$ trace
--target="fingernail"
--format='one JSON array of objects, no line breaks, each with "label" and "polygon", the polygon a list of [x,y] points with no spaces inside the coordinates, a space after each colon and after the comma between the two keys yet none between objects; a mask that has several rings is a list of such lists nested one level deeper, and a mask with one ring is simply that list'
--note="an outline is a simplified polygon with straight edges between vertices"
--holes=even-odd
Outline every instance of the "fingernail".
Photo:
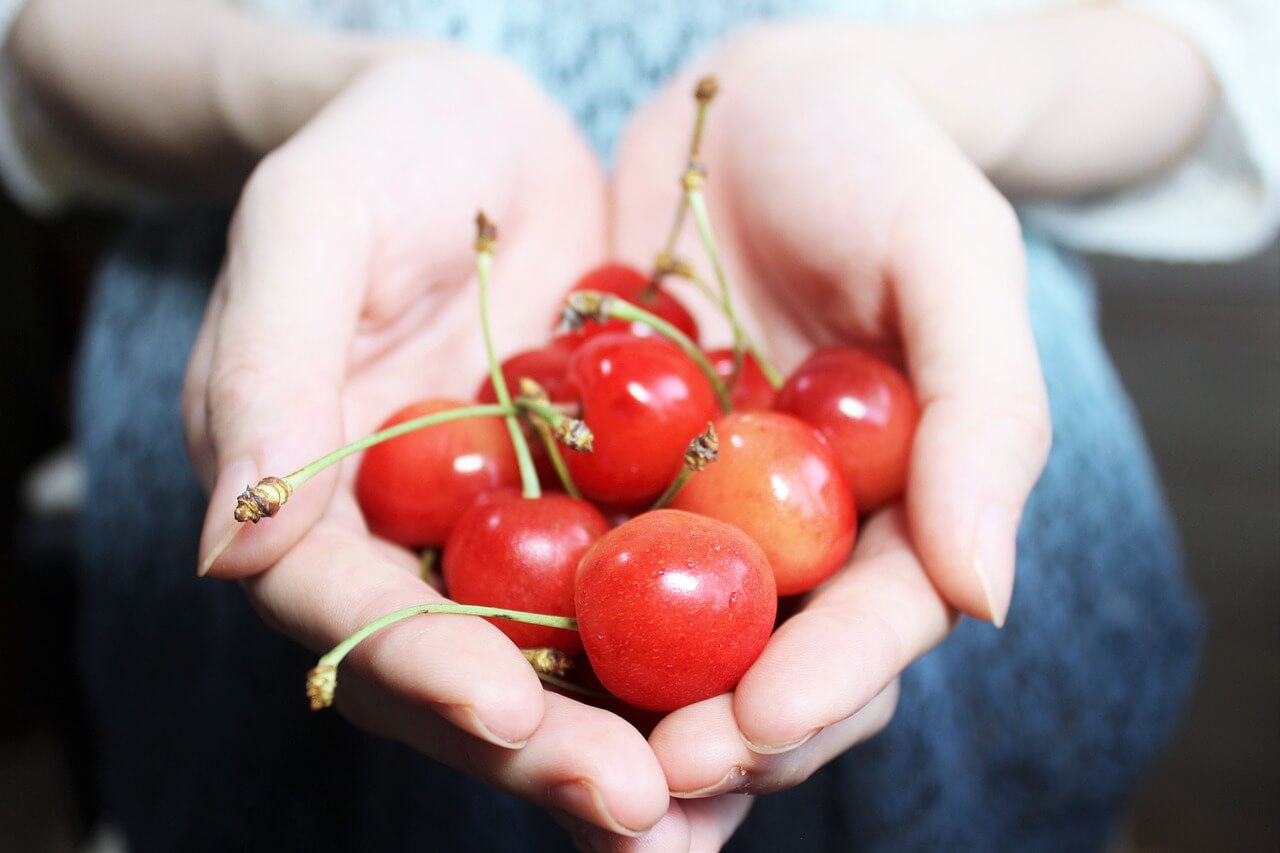
[{"label": "fingernail", "polygon": [[702,788],[686,791],[670,791],[672,797],[688,799],[710,797],[723,794],[741,792],[751,783],[751,776],[749,772],[739,765],[733,765],[721,780],[711,785]]},{"label": "fingernail", "polygon": [[473,707],[468,705],[444,703],[433,703],[433,708],[443,717],[456,726],[496,746],[507,749],[520,749],[527,744],[528,738],[516,740],[508,739],[494,733],[483,721]]},{"label": "fingernail", "polygon": [[551,806],[588,821],[615,834],[634,838],[640,837],[643,833],[624,826],[615,819],[604,806],[603,799],[595,785],[585,780],[575,780],[554,785],[548,792],[548,801]]},{"label": "fingernail", "polygon": [[208,549],[202,548],[206,555],[201,561],[197,572],[200,577],[207,575],[232,542],[243,526],[234,519],[236,496],[245,488],[252,487],[258,480],[257,464],[248,458],[237,460],[224,468],[219,474],[210,495],[210,506],[211,512],[202,532],[202,547],[214,536],[220,537]]},{"label": "fingernail", "polygon": [[1007,511],[997,506],[987,506],[979,515],[974,547],[973,566],[985,596],[990,620],[997,629],[1003,627],[1011,600],[1016,546],[1017,522]]},{"label": "fingernail", "polygon": [[747,747],[755,753],[765,755],[773,755],[788,752],[805,744],[825,728],[821,726],[812,730],[799,739],[791,743],[783,745],[770,745],[757,743],[747,738],[745,734],[740,732],[740,736]]}]

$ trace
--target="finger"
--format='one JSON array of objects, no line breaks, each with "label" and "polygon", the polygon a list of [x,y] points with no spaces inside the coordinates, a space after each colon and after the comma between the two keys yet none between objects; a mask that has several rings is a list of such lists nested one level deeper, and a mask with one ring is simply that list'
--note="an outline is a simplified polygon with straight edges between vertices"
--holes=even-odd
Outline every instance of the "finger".
[{"label": "finger", "polygon": [[[401,622],[371,636],[346,657],[339,670],[339,695],[346,671],[357,673],[385,690],[419,706],[432,709],[458,727],[498,746],[517,747],[531,737],[543,715],[543,693],[540,683],[517,648],[492,625],[483,620],[464,616],[427,614]],[[277,565],[243,582],[255,606],[270,624],[319,653],[326,651],[367,623],[403,607],[444,599],[414,575],[384,558],[356,523],[343,524],[328,518],[309,532]],[[353,500],[344,493],[341,497],[346,513],[357,514]]]},{"label": "finger", "polygon": [[546,693],[546,711],[541,724],[520,750],[510,750],[476,740],[416,703],[388,694],[364,682],[346,691],[339,704],[345,714],[362,727],[380,735],[397,739],[421,752],[507,792],[565,814],[609,836],[628,838],[638,836],[659,821],[668,807],[666,785],[656,761],[642,736],[618,716],[553,693]]},{"label": "finger", "polygon": [[733,697],[734,716],[745,744],[755,752],[773,754],[789,751],[863,708],[912,662],[943,639],[952,626],[952,612],[931,582],[912,549],[903,512],[897,507],[873,516],[861,534],[850,564],[811,596],[804,608],[776,631],[760,657],[738,684]]},{"label": "finger", "polygon": [[726,694],[680,709],[661,721],[650,737],[650,742],[663,767],[673,797],[684,799],[717,798],[726,794],[765,794],[797,786],[834,758],[878,733],[889,723],[896,707],[898,689],[896,679],[855,713],[828,726],[793,749],[765,755],[748,747],[739,732],[732,695]]},{"label": "finger", "polygon": [[927,194],[927,203],[908,206],[894,234],[890,250],[891,273],[897,282],[905,348],[922,411],[912,455],[907,492],[912,534],[928,571],[945,597],[962,611],[1003,625],[1013,589],[1016,533],[1024,505],[1047,460],[1051,431],[1046,392],[1027,310],[1025,261],[1017,222],[1010,208],[967,163],[951,189]]},{"label": "finger", "polygon": [[670,853],[674,851],[719,851],[745,820],[753,803],[753,797],[734,794],[694,801],[671,801],[667,813],[650,829],[638,837],[619,835],[570,816],[553,814],[559,822],[569,830],[577,849],[591,853],[606,851],[613,853]]},{"label": "finger", "polygon": [[216,473],[216,462],[208,432],[206,398],[208,373],[212,362],[214,338],[221,319],[224,291],[216,286],[213,291],[189,358],[184,378],[181,400],[184,437],[189,458],[206,493],[212,490]]}]

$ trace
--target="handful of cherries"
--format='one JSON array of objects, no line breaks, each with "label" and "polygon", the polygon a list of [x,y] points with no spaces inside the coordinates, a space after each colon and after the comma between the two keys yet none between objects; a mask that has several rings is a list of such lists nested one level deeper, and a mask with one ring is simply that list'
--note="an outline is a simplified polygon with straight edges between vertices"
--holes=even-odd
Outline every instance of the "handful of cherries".
[{"label": "handful of cherries", "polygon": [[[902,497],[919,409],[909,382],[895,366],[859,350],[837,345],[816,350],[785,380],[737,323],[701,192],[706,173],[696,159],[706,110],[716,90],[710,77],[697,86],[698,112],[680,206],[668,241],[651,276],[615,263],[588,272],[570,289],[553,339],[498,363],[488,329],[488,284],[497,229],[481,214],[477,219],[477,272],[490,375],[478,386],[474,404],[448,399],[420,400],[393,414],[378,431],[284,478],[269,477],[240,496],[235,519],[255,522],[276,513],[296,488],[320,470],[362,450],[356,493],[371,533],[440,558],[444,587],[453,603],[426,604],[388,615],[366,626],[325,656],[307,680],[314,708],[332,704],[338,661],[366,636],[403,618],[433,611],[489,616],[526,655],[544,679],[565,689],[592,692],[566,676],[569,663],[583,652],[602,688],[633,707],[667,712],[732,689],[762,651],[774,627],[779,596],[798,595],[824,582],[847,560],[854,543],[859,515]],[[694,316],[663,284],[670,276],[687,280],[722,309],[733,330],[733,347],[703,352]],[[717,280],[714,288],[671,253],[687,213],[695,219]]]}]

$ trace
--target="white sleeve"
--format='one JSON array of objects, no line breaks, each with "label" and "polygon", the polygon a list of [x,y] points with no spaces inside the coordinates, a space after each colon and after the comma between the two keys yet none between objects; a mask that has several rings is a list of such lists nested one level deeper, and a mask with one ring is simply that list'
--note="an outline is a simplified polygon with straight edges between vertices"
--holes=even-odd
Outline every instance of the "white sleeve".
[{"label": "white sleeve", "polygon": [[39,214],[53,213],[73,202],[103,203],[150,206],[160,202],[160,197],[127,177],[123,169],[81,149],[74,136],[63,131],[12,64],[8,48],[8,36],[14,20],[26,0],[0,0],[0,181],[11,198],[30,213]]},{"label": "white sleeve", "polygon": [[1127,0],[1127,4],[1176,28],[1196,44],[1214,72],[1220,92],[1219,107],[1197,149],[1169,171],[1137,187],[1089,199],[1066,202],[1029,202],[1018,206],[1027,224],[1076,249],[1175,261],[1222,261],[1249,255],[1267,246],[1280,226],[1280,2],[1270,0]]}]

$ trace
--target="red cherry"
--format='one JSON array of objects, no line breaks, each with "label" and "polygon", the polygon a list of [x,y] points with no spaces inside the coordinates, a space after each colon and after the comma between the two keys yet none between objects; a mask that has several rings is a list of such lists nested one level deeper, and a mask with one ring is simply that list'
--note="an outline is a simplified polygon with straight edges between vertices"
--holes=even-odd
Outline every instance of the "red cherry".
[{"label": "red cherry", "polygon": [[[731,401],[735,410],[744,411],[767,411],[773,408],[777,393],[771,385],[754,357],[749,353],[744,353],[742,367],[738,377],[731,389]],[[716,372],[727,383],[733,375],[733,348],[726,348],[707,352],[707,356]]]},{"label": "red cherry", "polygon": [[919,417],[919,407],[909,381],[892,365],[866,353],[849,347],[833,346],[819,349],[797,368],[777,396],[776,409],[796,416],[816,426],[826,436],[861,511],[868,512],[902,496],[905,488],[912,442]]},{"label": "red cherry", "polygon": [[577,575],[576,610],[582,642],[597,677],[608,690],[622,700],[645,710],[670,711],[732,689],[763,650],[771,632],[777,605],[773,576],[763,552],[748,536],[728,524],[676,510],[658,510],[640,516],[604,535],[584,556]]},{"label": "red cherry", "polygon": [[772,568],[779,595],[793,595],[813,588],[833,574],[847,559],[855,539],[857,518],[853,500],[835,459],[824,440],[810,424],[776,411],[726,414],[715,423],[719,437],[719,458],[687,482],[670,504],[674,508],[705,515],[736,526],[761,545]]},{"label": "red cherry", "polygon": [[[479,494],[498,488],[519,485],[518,467],[507,428],[500,418],[473,418],[431,426],[375,446],[365,452],[356,478],[356,494],[371,532],[407,547],[436,546],[443,544],[456,520]],[[467,405],[454,400],[434,399],[415,403],[393,414],[379,429],[434,413]]]},{"label": "red cherry", "polygon": [[[595,268],[579,279],[568,293],[589,290],[613,294],[671,323],[696,343],[698,339],[698,328],[695,320],[682,303],[661,287],[651,290],[649,278],[633,268],[622,264],[612,263]],[[636,336],[648,337],[657,335],[652,328],[640,323],[629,324],[621,319],[603,323],[588,322],[581,329],[566,333],[557,339],[575,346],[596,335],[607,332],[630,332]]]},{"label": "red cherry", "polygon": [[[604,516],[589,503],[560,494],[549,494],[537,499],[524,499],[513,489],[481,496],[460,516],[445,544],[441,569],[450,598],[459,603],[492,606],[553,615],[574,616],[574,575],[585,551],[610,528]],[[521,648],[555,647],[571,655],[582,649],[578,634],[574,632],[495,619],[491,621]]]},{"label": "red cherry", "polygon": [[619,507],[640,506],[659,496],[680,469],[689,441],[704,430],[716,411],[717,403],[709,381],[686,355],[664,340],[617,333],[593,336],[576,351],[569,364],[568,385],[582,409],[581,417],[594,433],[594,447],[591,453],[568,453],[565,458],[572,477],[585,496]]},{"label": "red cherry", "polygon": [[[518,395],[520,378],[528,377],[539,383],[547,393],[552,402],[569,402],[573,399],[566,385],[565,372],[574,348],[567,342],[556,340],[545,346],[520,352],[503,361],[500,366],[512,396]],[[540,437],[535,430],[524,423],[525,433],[540,481],[544,488],[559,489],[561,484]],[[490,378],[486,377],[476,391],[475,398],[478,403],[497,403],[497,398]]]}]

